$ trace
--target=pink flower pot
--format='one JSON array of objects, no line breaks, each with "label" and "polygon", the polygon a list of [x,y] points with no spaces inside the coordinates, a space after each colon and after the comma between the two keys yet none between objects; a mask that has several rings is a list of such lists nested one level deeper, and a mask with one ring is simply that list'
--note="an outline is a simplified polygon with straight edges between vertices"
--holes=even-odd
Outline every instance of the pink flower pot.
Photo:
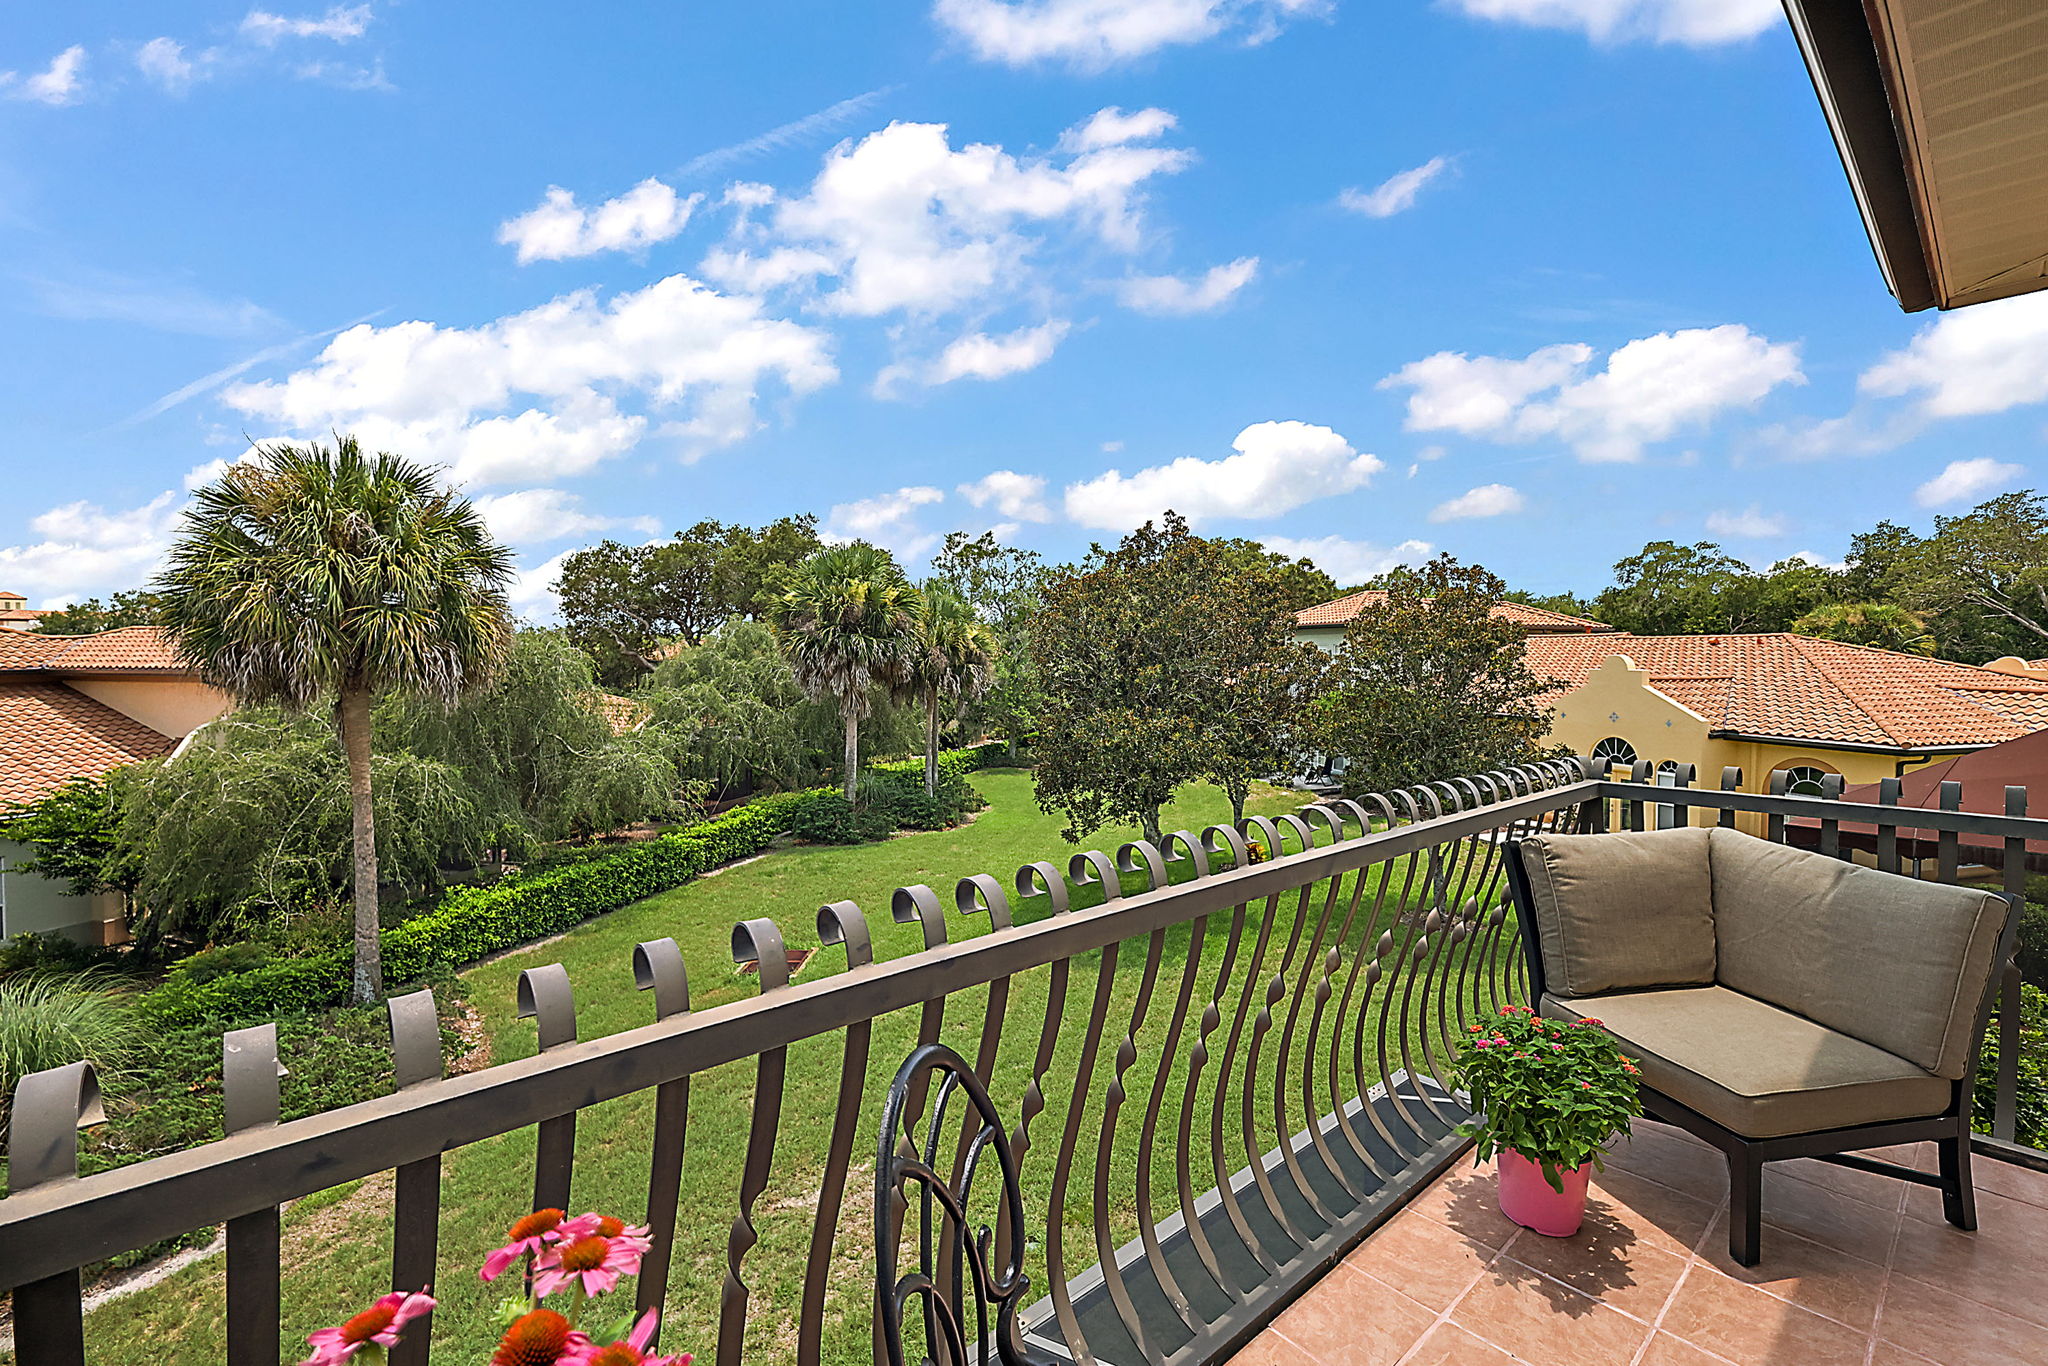
[{"label": "pink flower pot", "polygon": [[1545,1236],[1563,1238],[1576,1234],[1583,1220],[1591,1171],[1590,1163],[1560,1173],[1564,1191],[1554,1190],[1545,1179],[1540,1165],[1513,1151],[1501,1150],[1497,1157],[1498,1197],[1500,1210],[1512,1221]]}]

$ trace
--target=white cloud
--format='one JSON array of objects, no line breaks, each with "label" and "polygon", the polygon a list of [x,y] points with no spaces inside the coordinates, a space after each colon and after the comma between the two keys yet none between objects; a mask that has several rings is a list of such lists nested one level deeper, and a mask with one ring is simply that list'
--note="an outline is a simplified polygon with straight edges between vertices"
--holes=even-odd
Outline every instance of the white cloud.
[{"label": "white cloud", "polygon": [[1125,475],[1117,469],[1067,487],[1063,499],[1067,518],[1083,526],[1114,530],[1129,529],[1172,508],[1194,524],[1218,518],[1262,518],[1278,516],[1320,498],[1350,492],[1365,485],[1383,466],[1377,456],[1358,452],[1332,428],[1295,421],[1268,421],[1245,427],[1232,443],[1237,454],[1209,462],[1190,456]]},{"label": "white cloud", "polygon": [[86,62],[86,52],[82,46],[72,45],[56,55],[45,69],[24,78],[14,71],[0,72],[0,89],[6,89],[10,98],[60,106],[76,103],[84,94],[83,68]]},{"label": "white cloud", "polygon": [[2024,466],[1998,461],[1988,456],[1949,462],[1938,475],[1917,487],[1914,494],[1915,502],[1923,508],[1932,508],[1973,499],[2013,483],[2025,474]]},{"label": "white cloud", "polygon": [[1943,418],[1987,414],[2048,400],[2048,299],[2035,295],[1999,300],[1944,314],[1917,334],[1906,348],[1885,355],[1859,378],[1862,391],[1881,396],[1913,396],[1926,416]]},{"label": "white cloud", "polygon": [[343,42],[362,36],[372,19],[372,9],[368,3],[350,6],[334,6],[318,17],[305,16],[289,17],[258,9],[251,10],[240,23],[239,31],[244,38],[267,47],[287,38],[312,38]]},{"label": "white cloud", "polygon": [[1425,541],[1410,539],[1389,547],[1330,535],[1319,538],[1263,537],[1260,542],[1268,549],[1295,558],[1308,558],[1342,585],[1362,583],[1402,565],[1414,565],[1427,561],[1435,552],[1435,546]]},{"label": "white cloud", "polygon": [[1061,233],[1098,247],[1127,252],[1143,242],[1143,188],[1154,177],[1180,171],[1192,160],[1186,150],[1134,145],[1137,128],[1125,128],[1122,140],[1065,157],[1014,156],[999,147],[981,143],[952,148],[946,124],[898,123],[835,148],[807,192],[794,198],[753,194],[727,242],[709,254],[701,267],[707,278],[751,292],[802,288],[825,311],[862,317],[902,311],[926,317],[990,299],[1014,299],[1030,280],[1032,258]]},{"label": "white cloud", "polygon": [[681,234],[703,197],[700,193],[680,198],[672,187],[651,177],[623,194],[587,209],[578,204],[572,191],[551,185],[539,206],[500,225],[497,241],[514,246],[519,264],[540,260],[561,260],[614,250],[635,251]]},{"label": "white cloud", "polygon": [[1054,60],[1084,70],[1098,70],[1145,56],[1169,46],[1196,43],[1235,29],[1254,43],[1271,37],[1286,19],[1326,11],[1328,0],[937,0],[933,12],[937,22],[957,35],[978,58],[1019,66]]},{"label": "white cloud", "polygon": [[1717,327],[1662,333],[1632,341],[1612,352],[1601,372],[1584,373],[1594,354],[1591,347],[1575,343],[1544,347],[1522,359],[1442,352],[1412,363],[1380,382],[1383,388],[1409,388],[1406,425],[1409,430],[1451,430],[1501,441],[1527,441],[1546,437],[1564,440],[1586,461],[1631,461],[1641,457],[1645,445],[1667,439],[1688,426],[1704,425],[1725,410],[1753,405],[1780,385],[1804,383],[1796,343],[1774,343],[1735,323]]},{"label": "white cloud", "polygon": [[[312,364],[279,380],[233,385],[222,392],[230,407],[298,433],[350,430],[391,450],[452,464],[456,477],[470,483],[544,479],[575,472],[634,444],[652,418],[691,455],[742,439],[757,427],[756,400],[764,384],[802,395],[837,378],[823,333],[765,314],[756,299],[722,295],[681,274],[605,301],[586,290],[471,328],[440,327],[425,321],[351,327],[333,338]],[[623,414],[618,403],[630,395],[645,400],[647,414]]]},{"label": "white cloud", "polygon": [[1015,521],[1046,522],[1052,520],[1053,512],[1043,499],[1047,481],[1041,476],[1024,474],[1009,470],[996,470],[976,481],[960,484],[956,491],[975,508],[994,507],[1001,516]]},{"label": "white cloud", "polygon": [[1779,0],[1449,0],[1468,15],[1479,18],[1582,32],[1599,43],[1639,40],[1694,46],[1718,45],[1750,39],[1783,21]]},{"label": "white cloud", "polygon": [[960,378],[991,380],[1033,369],[1047,361],[1071,326],[1064,320],[1055,319],[1037,326],[994,337],[979,332],[957,339],[944,349],[933,368],[928,382],[939,385]]},{"label": "white cloud", "polygon": [[939,542],[938,535],[917,524],[917,509],[944,501],[942,490],[927,486],[912,486],[864,499],[833,506],[824,521],[821,535],[830,542],[865,540],[890,550],[905,562],[918,560]]},{"label": "white cloud", "polygon": [[1459,520],[1486,518],[1519,512],[1525,508],[1524,496],[1511,486],[1495,483],[1472,488],[1465,493],[1436,506],[1429,514],[1429,521],[1437,523]]},{"label": "white cloud", "polygon": [[558,608],[559,600],[552,586],[559,577],[563,561],[576,550],[570,547],[533,566],[517,571],[513,582],[508,589],[508,599],[515,609],[534,615],[550,615]]},{"label": "white cloud", "polygon": [[891,92],[896,87],[882,87],[839,101],[821,110],[777,126],[754,136],[698,155],[682,166],[676,173],[679,178],[693,177],[714,172],[734,163],[796,144],[821,133],[836,130]]},{"label": "white cloud", "polygon": [[109,512],[103,506],[82,500],[47,511],[30,520],[31,531],[41,539],[31,544],[0,548],[0,582],[35,599],[79,596],[135,587],[152,573],[170,543],[184,504],[180,495],[167,491],[140,507]]},{"label": "white cloud", "polygon": [[1241,258],[1212,268],[1192,281],[1175,276],[1137,276],[1121,281],[1118,292],[1120,303],[1135,311],[1158,315],[1187,315],[1212,311],[1225,305],[1256,276],[1260,258],[1254,257]]},{"label": "white cloud", "polygon": [[1084,152],[1131,143],[1155,140],[1178,125],[1177,116],[1162,108],[1150,107],[1128,113],[1118,106],[1109,106],[1100,110],[1085,123],[1068,130],[1062,135],[1059,145],[1065,151]]},{"label": "white cloud", "polygon": [[1715,536],[1748,539],[1762,539],[1783,536],[1788,529],[1788,523],[1782,515],[1764,513],[1759,504],[1754,503],[1740,511],[1716,510],[1709,513],[1704,521],[1707,532]]},{"label": "white cloud", "polygon": [[182,45],[169,37],[157,37],[146,42],[136,51],[135,60],[138,70],[148,79],[170,93],[183,93],[199,76],[198,66],[186,54]]},{"label": "white cloud", "polygon": [[651,517],[619,518],[594,514],[584,510],[578,496],[555,488],[538,488],[478,497],[472,500],[497,540],[516,545],[536,545],[624,526],[650,536],[659,532],[659,522]]},{"label": "white cloud", "polygon": [[1375,218],[1387,218],[1411,208],[1424,188],[1439,177],[1451,164],[1449,158],[1439,155],[1418,166],[1397,173],[1370,190],[1346,189],[1339,195],[1339,203],[1346,209]]},{"label": "white cloud", "polygon": [[1791,561],[1798,561],[1836,573],[1844,572],[1848,568],[1845,560],[1828,560],[1816,552],[1809,550],[1800,550],[1786,558]]}]

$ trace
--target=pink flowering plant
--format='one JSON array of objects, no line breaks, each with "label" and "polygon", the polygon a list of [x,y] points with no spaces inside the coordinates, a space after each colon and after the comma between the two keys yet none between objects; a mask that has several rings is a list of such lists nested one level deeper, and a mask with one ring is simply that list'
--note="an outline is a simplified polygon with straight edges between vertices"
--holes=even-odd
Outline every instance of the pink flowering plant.
[{"label": "pink flowering plant", "polygon": [[[651,1244],[648,1229],[592,1212],[571,1218],[559,1209],[543,1209],[521,1218],[507,1230],[507,1242],[487,1255],[478,1274],[485,1283],[496,1282],[517,1267],[520,1292],[501,1301],[496,1318],[502,1333],[487,1361],[493,1366],[690,1366],[691,1354],[655,1355],[651,1347],[659,1312],[651,1309],[634,1322],[629,1308],[614,1312],[609,1299],[624,1279],[637,1275]],[[307,1338],[313,1353],[300,1366],[368,1366],[385,1361],[387,1350],[399,1342],[409,1322],[433,1310],[436,1302],[423,1292],[390,1294],[341,1325],[316,1331]],[[542,1303],[555,1295],[567,1300],[558,1306]]]},{"label": "pink flowering plant", "polygon": [[1547,1184],[1562,1192],[1562,1174],[1589,1162],[1601,1167],[1604,1147],[1642,1113],[1638,1089],[1639,1071],[1597,1019],[1562,1021],[1541,1018],[1525,1005],[1511,1005],[1473,1025],[1458,1039],[1456,1069],[1471,1094],[1476,1117],[1460,1130],[1478,1141],[1477,1156],[1482,1161],[1508,1149],[1539,1165]]}]

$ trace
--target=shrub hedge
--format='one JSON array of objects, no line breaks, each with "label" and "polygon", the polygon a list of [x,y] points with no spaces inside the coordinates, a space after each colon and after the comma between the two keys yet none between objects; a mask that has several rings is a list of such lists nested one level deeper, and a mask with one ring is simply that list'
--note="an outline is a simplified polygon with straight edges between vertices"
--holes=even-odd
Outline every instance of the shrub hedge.
[{"label": "shrub hedge", "polygon": [[[584,861],[492,886],[455,888],[430,912],[383,931],[381,939],[384,972],[388,983],[414,982],[453,970],[682,885],[714,867],[758,853],[785,832],[820,794],[800,791],[764,797],[693,826]],[[234,1023],[329,1007],[347,998],[352,956],[344,949],[317,956],[273,961],[246,971],[200,979],[198,974],[173,972],[163,985],[140,998],[143,1012],[162,1027]],[[940,755],[942,790],[972,794],[965,775],[1002,756],[1002,746],[983,744]],[[874,765],[871,772],[913,780],[921,798],[923,761],[916,758]]]}]

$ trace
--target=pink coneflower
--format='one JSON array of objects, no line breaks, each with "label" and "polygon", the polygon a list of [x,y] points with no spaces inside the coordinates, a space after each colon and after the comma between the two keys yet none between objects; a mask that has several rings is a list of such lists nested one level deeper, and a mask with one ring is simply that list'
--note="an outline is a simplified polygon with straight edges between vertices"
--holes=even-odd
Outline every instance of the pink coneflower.
[{"label": "pink coneflower", "polygon": [[557,1208],[546,1208],[532,1213],[515,1222],[508,1231],[508,1243],[488,1254],[480,1270],[480,1278],[486,1282],[493,1281],[520,1257],[535,1255],[564,1236],[564,1211]]},{"label": "pink coneflower", "polygon": [[508,1328],[490,1359],[490,1366],[551,1366],[579,1361],[581,1353],[591,1345],[588,1337],[572,1328],[566,1318],[552,1310],[542,1308],[531,1311],[519,1318]]},{"label": "pink coneflower", "polygon": [[380,1353],[397,1343],[407,1322],[431,1312],[436,1302],[423,1291],[413,1293],[393,1292],[381,1297],[369,1308],[338,1326],[318,1330],[307,1337],[314,1354],[300,1366],[335,1366],[372,1347]]},{"label": "pink coneflower", "polygon": [[645,1239],[635,1236],[607,1237],[600,1233],[590,1232],[547,1248],[535,1263],[533,1289],[538,1298],[574,1285],[587,1295],[603,1294],[615,1289],[621,1276],[637,1274],[647,1246]]},{"label": "pink coneflower", "polygon": [[652,1340],[657,1322],[657,1311],[651,1309],[644,1314],[625,1339],[602,1347],[591,1345],[575,1361],[575,1366],[690,1366],[694,1357],[689,1353],[660,1356],[647,1355],[647,1349]]},{"label": "pink coneflower", "polygon": [[652,1247],[649,1227],[628,1225],[616,1218],[592,1213],[587,1213],[564,1222],[557,1231],[556,1242],[570,1242],[592,1234],[637,1246],[643,1254]]}]

